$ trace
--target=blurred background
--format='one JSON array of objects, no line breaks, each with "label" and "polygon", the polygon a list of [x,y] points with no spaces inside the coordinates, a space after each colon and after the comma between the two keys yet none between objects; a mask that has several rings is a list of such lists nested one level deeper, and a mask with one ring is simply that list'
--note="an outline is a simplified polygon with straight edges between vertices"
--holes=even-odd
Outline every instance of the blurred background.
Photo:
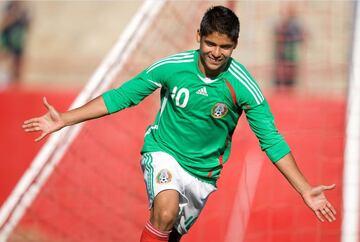
[{"label": "blurred background", "polygon": [[[338,212],[338,220],[331,224],[321,224],[261,152],[254,136],[249,130],[246,120],[243,116],[236,131],[231,157],[218,183],[219,191],[212,196],[197,223],[183,241],[340,241],[343,212],[343,181],[346,113],[352,52],[356,1],[281,1],[275,0],[259,1],[159,1],[147,10],[153,14],[142,11],[144,2],[139,0],[105,1],[85,1],[0,1],[0,110],[1,114],[0,173],[0,236],[5,235],[7,241],[137,241],[147,217],[146,194],[139,163],[143,135],[147,125],[153,121],[159,106],[158,91],[138,106],[103,119],[85,123],[79,131],[65,130],[39,157],[38,153],[46,142],[34,143],[35,134],[24,134],[20,126],[24,120],[42,114],[46,111],[42,104],[42,97],[46,96],[49,102],[61,111],[67,110],[80,93],[87,95],[83,102],[105,89],[118,86],[158,59],[177,52],[197,48],[195,34],[204,11],[213,5],[221,4],[233,8],[241,22],[239,44],[232,56],[245,65],[262,89],[272,108],[278,128],[290,144],[301,168],[312,184],[337,184],[336,190],[327,193]],[[131,34],[111,63],[101,64],[125,30]],[[31,176],[13,191],[27,170]],[[93,77],[99,66],[106,70],[102,76]],[[31,165],[35,157],[43,161],[41,166]],[[141,16],[137,24],[132,24],[134,16]],[[90,79],[98,84],[85,86]]]}]

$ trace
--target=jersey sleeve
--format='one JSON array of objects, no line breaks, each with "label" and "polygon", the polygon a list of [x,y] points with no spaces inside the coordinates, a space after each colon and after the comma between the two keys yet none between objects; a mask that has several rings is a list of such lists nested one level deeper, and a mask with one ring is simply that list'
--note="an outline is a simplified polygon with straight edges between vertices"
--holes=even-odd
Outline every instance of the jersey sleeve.
[{"label": "jersey sleeve", "polygon": [[237,63],[231,67],[231,71],[237,80],[236,84],[237,94],[237,102],[240,107],[245,113],[250,127],[258,139],[262,150],[266,153],[270,160],[275,163],[291,151],[283,137],[279,132],[275,125],[273,114],[271,112],[268,103],[264,97],[259,87],[253,78],[243,66]]},{"label": "jersey sleeve", "polygon": [[261,149],[265,151],[270,160],[275,163],[291,151],[283,136],[279,132],[275,125],[274,118],[271,112],[268,104],[266,100],[263,100],[262,103],[256,106],[244,109],[245,111],[248,122],[252,130],[255,134],[259,141]]},{"label": "jersey sleeve", "polygon": [[113,113],[132,106],[136,105],[142,101],[146,97],[152,93],[158,88],[161,88],[164,82],[165,78],[163,74],[160,69],[149,72],[149,68],[143,71],[133,78],[126,82],[116,89],[112,89],[104,93],[102,96],[109,113]]}]

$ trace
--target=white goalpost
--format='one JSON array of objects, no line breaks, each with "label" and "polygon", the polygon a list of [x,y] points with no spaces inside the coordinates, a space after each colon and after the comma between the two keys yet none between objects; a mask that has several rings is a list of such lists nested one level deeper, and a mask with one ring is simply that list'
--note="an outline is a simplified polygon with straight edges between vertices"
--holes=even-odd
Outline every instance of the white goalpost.
[{"label": "white goalpost", "polygon": [[[33,161],[1,208],[0,213],[0,242],[5,242],[10,234],[21,219],[28,208],[39,192],[66,151],[81,129],[82,124],[66,128],[59,132],[52,135],[38,154]],[[99,95],[106,90],[114,77],[122,68],[127,59],[140,40],[152,21],[164,4],[166,0],[146,0],[139,9],[125,30],[121,35],[114,46],[90,79],[87,85],[79,95],[71,106],[70,109],[80,106]]]},{"label": "white goalpost", "polygon": [[360,175],[359,177],[360,169],[360,151],[359,153],[360,145],[360,14],[360,4],[356,1],[355,20],[353,42],[352,63],[350,72],[349,89],[348,87],[347,114],[346,143],[344,160],[343,197],[343,218],[341,242],[359,242],[359,221],[360,215],[359,204]]}]

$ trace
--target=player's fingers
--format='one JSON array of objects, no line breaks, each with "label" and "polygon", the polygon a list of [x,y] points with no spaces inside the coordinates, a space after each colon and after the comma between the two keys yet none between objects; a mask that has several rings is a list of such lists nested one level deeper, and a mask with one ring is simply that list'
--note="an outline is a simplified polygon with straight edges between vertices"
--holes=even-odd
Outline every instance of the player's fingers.
[{"label": "player's fingers", "polygon": [[320,211],[323,217],[325,217],[325,218],[328,222],[332,222],[332,219],[331,218],[325,209],[320,209]]},{"label": "player's fingers", "polygon": [[320,211],[318,210],[316,210],[315,213],[318,219],[322,222],[324,222],[324,220]]},{"label": "player's fingers", "polygon": [[28,128],[23,131],[27,132],[34,132],[41,131],[41,128],[39,127],[31,127],[33,128]]},{"label": "player's fingers", "polygon": [[23,123],[22,128],[29,128],[34,127],[39,125],[39,123],[37,122],[30,122],[25,124],[24,125]]},{"label": "player's fingers", "polygon": [[39,137],[35,139],[35,142],[37,142],[43,139],[47,134],[48,133],[42,133]]},{"label": "player's fingers", "polygon": [[25,131],[36,131],[40,130],[40,125],[37,123],[34,123],[26,125],[26,127],[24,127]]},{"label": "player's fingers", "polygon": [[330,218],[329,217],[325,210],[326,209],[319,209],[321,213],[323,216],[324,217],[329,221]]},{"label": "player's fingers", "polygon": [[334,184],[330,185],[326,186],[328,185],[323,185],[322,188],[324,190],[330,190],[334,189],[336,185]]},{"label": "player's fingers", "polygon": [[31,118],[33,119],[26,120],[23,122],[23,126],[24,125],[32,123],[40,121],[39,120],[39,118]]},{"label": "player's fingers", "polygon": [[25,132],[31,132],[40,131],[41,129],[39,123],[28,123],[30,124],[23,125],[23,128]]},{"label": "player's fingers", "polygon": [[333,206],[332,206],[330,202],[327,202],[326,206],[330,209],[333,214],[336,215],[336,211]]},{"label": "player's fingers", "polygon": [[329,218],[328,221],[331,222],[336,220],[335,216],[334,215],[331,210],[327,207],[324,208],[324,209],[326,213],[326,214]]},{"label": "player's fingers", "polygon": [[48,110],[52,108],[52,107],[48,102],[46,98],[47,97],[43,97],[43,102],[45,106]]}]

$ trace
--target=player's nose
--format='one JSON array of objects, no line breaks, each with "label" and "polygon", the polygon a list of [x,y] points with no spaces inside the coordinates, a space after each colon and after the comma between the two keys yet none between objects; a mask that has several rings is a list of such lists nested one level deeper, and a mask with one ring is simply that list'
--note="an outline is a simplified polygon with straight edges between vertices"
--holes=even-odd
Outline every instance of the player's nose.
[{"label": "player's nose", "polygon": [[219,58],[221,56],[221,52],[220,47],[215,47],[213,48],[211,53],[214,58]]}]

